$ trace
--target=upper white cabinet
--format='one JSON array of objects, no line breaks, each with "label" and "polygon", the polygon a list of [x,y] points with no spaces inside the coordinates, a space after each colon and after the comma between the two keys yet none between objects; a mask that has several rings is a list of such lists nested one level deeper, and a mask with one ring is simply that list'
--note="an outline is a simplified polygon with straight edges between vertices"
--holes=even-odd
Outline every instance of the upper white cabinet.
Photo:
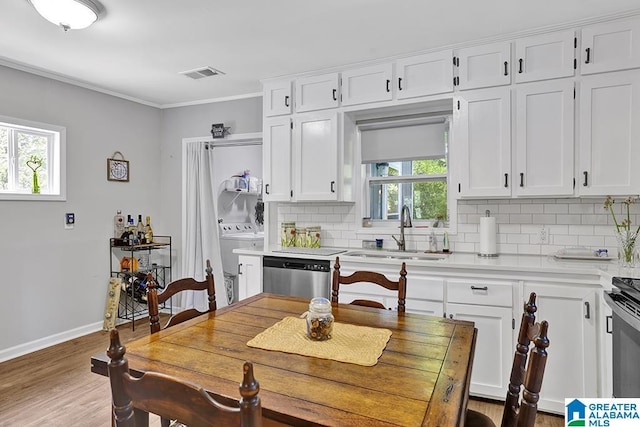
[{"label": "upper white cabinet", "polygon": [[291,130],[291,118],[283,118],[265,119],[263,126],[263,197],[265,201],[290,201],[292,189],[291,180],[292,171],[291,164],[292,145]]},{"label": "upper white cabinet", "polygon": [[449,92],[453,91],[453,54],[451,50],[444,51],[405,58],[396,61],[397,84],[397,99],[403,99]]},{"label": "upper white cabinet", "polygon": [[338,152],[339,148],[338,133],[338,112],[315,112],[294,117],[294,162],[294,199],[298,201],[326,201],[338,200]]},{"label": "upper white cabinet", "polygon": [[509,87],[484,89],[460,93],[454,98],[454,144],[457,144],[456,154],[460,163],[458,192],[461,197],[506,197],[511,195],[511,96]]},{"label": "upper white cabinet", "polygon": [[581,74],[588,74],[640,67],[640,17],[631,19],[609,22],[587,26],[582,29],[581,64]]},{"label": "upper white cabinet", "polygon": [[292,84],[290,80],[284,80],[286,81],[270,82],[265,84],[263,88],[263,112],[266,117],[291,114],[292,110],[293,100],[291,96],[291,90]]},{"label": "upper white cabinet", "polygon": [[515,89],[516,99],[516,114],[514,125],[516,129],[515,150],[516,161],[514,171],[517,182],[513,187],[515,196],[570,196],[574,194],[573,186],[574,148],[574,83],[572,79],[539,82],[520,85]]},{"label": "upper white cabinet", "polygon": [[574,75],[575,46],[576,40],[574,30],[517,39],[515,43],[515,61],[513,69],[516,83],[528,82],[556,78],[569,77]]},{"label": "upper white cabinet", "polygon": [[458,70],[458,75],[457,88],[462,90],[511,84],[511,69],[510,65],[511,45],[510,41],[459,49],[456,54],[456,62]]},{"label": "upper white cabinet", "polygon": [[304,112],[332,108],[339,107],[339,73],[330,73],[321,75],[299,78],[295,80],[295,88],[296,112]]},{"label": "upper white cabinet", "polygon": [[640,190],[640,169],[637,164],[640,154],[640,75],[637,70],[626,71],[589,76],[582,80],[580,89],[579,142],[579,150],[580,156],[577,186],[580,195],[596,196],[638,194]]},{"label": "upper white cabinet", "polygon": [[345,106],[357,104],[392,100],[393,96],[392,87],[393,71],[393,67],[391,63],[349,70],[342,72],[342,100],[341,104]]}]

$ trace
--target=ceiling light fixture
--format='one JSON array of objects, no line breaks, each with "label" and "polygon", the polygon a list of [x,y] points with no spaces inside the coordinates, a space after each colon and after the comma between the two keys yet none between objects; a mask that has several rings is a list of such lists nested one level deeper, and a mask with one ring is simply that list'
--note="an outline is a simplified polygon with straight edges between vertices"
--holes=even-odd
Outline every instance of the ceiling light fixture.
[{"label": "ceiling light fixture", "polygon": [[102,8],[101,5],[94,0],[28,0],[42,17],[54,24],[59,26],[65,31],[72,29],[81,29],[86,28],[96,21]]}]

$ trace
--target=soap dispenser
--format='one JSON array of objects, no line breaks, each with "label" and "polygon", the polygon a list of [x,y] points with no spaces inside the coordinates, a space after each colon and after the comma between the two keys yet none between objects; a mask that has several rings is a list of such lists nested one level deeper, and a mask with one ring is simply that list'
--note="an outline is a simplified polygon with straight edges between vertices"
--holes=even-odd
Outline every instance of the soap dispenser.
[{"label": "soap dispenser", "polygon": [[435,234],[436,233],[432,230],[430,235],[429,238],[429,252],[437,252],[437,240]]}]

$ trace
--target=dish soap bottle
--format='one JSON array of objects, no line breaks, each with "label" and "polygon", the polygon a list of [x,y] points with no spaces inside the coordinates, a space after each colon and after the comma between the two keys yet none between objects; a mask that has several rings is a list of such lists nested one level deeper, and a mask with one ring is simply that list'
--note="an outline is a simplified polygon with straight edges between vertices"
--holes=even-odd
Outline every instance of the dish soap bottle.
[{"label": "dish soap bottle", "polygon": [[448,232],[445,232],[443,238],[443,247],[442,251],[445,253],[449,253],[449,243]]},{"label": "dish soap bottle", "polygon": [[429,238],[429,252],[437,252],[437,242],[435,234],[436,233],[432,230],[430,235]]}]

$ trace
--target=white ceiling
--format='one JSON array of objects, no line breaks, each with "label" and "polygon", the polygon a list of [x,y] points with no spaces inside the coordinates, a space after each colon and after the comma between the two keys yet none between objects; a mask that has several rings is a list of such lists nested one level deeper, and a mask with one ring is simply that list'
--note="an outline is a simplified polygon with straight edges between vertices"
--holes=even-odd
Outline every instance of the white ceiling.
[{"label": "white ceiling", "polygon": [[[65,32],[41,18],[27,0],[0,0],[0,64],[57,76],[62,79],[151,105],[164,107],[261,93],[261,79],[305,72],[421,51],[542,27],[638,10],[640,0],[325,0],[319,3],[301,0],[101,0],[106,13],[89,29]],[[209,65],[227,74],[194,81],[178,73]]]}]

